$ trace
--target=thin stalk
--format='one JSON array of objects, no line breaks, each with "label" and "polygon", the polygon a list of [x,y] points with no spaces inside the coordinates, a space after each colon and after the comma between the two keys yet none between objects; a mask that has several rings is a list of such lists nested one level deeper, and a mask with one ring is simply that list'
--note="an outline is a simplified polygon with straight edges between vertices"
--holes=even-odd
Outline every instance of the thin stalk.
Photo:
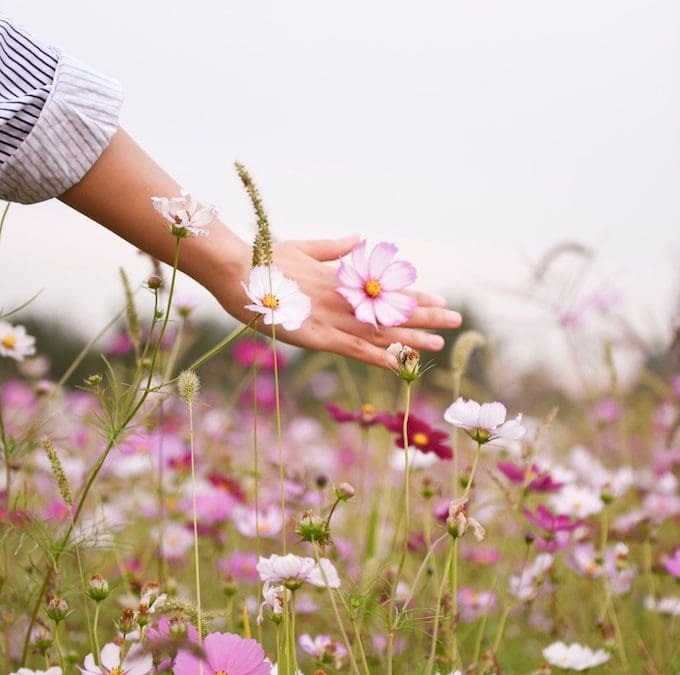
[{"label": "thin stalk", "polygon": [[[197,609],[198,639],[199,648],[203,641],[202,628],[203,624],[202,617],[201,587],[200,582],[200,569],[199,550],[197,504],[196,476],[195,471],[195,454],[193,424],[193,407],[192,403],[188,403],[189,417],[189,434],[191,465],[192,497],[193,519],[195,580]],[[203,660],[200,661],[200,675],[203,675]]]},{"label": "thin stalk", "polygon": [[493,653],[496,654],[500,646],[507,620],[509,614],[512,609],[512,605],[507,605],[502,615],[499,623],[494,641],[492,648]]},{"label": "thin stalk", "polygon": [[93,633],[95,649],[96,659],[97,664],[99,664],[99,659],[100,649],[98,637],[98,625],[100,610],[100,605],[101,603],[97,600],[95,609],[93,627]]},{"label": "thin stalk", "polygon": [[[89,607],[88,606],[87,598],[85,596],[84,601],[85,618],[87,626],[90,645],[96,655],[96,662],[99,663],[98,658],[99,652],[94,638],[93,631],[90,621]],[[82,590],[85,595],[86,593],[86,586],[79,545],[76,542],[75,550]]]},{"label": "thin stalk", "polygon": [[431,643],[430,654],[426,666],[426,675],[432,675],[435,661],[438,638],[441,606],[444,590],[447,584],[449,571],[453,558],[453,544],[450,544],[447,556],[443,571],[442,578],[438,592],[435,607],[435,618]]},{"label": "thin stalk", "polygon": [[278,453],[280,492],[280,497],[282,517],[282,540],[283,554],[286,555],[287,549],[286,514],[285,509],[286,505],[285,498],[285,478],[283,456],[283,443],[281,419],[278,362],[276,346],[276,326],[272,322],[272,342],[275,390],[275,411]]},{"label": "thin stalk", "polygon": [[[175,254],[173,262],[173,270],[168,302],[168,309],[153,354],[146,387],[139,399],[132,409],[125,417],[123,423],[113,430],[106,448],[99,457],[82,491],[68,528],[57,549],[54,554],[54,567],[56,567],[79,518],[90,490],[117,439],[142,406],[151,391],[150,385],[153,372],[158,356],[163,335],[167,326],[170,306],[174,290],[179,256],[179,248],[180,240],[177,239]],[[28,654],[31,633],[36,621],[43,597],[47,589],[52,570],[48,570],[44,578],[34,605],[24,640],[20,665],[25,666]]]},{"label": "thin stalk", "polygon": [[312,542],[315,558],[329,596],[333,610],[335,618],[339,628],[345,644],[352,669],[353,672],[359,675],[359,669],[343,623],[341,619],[333,591],[329,585],[327,576],[324,568],[321,564],[317,542]]}]

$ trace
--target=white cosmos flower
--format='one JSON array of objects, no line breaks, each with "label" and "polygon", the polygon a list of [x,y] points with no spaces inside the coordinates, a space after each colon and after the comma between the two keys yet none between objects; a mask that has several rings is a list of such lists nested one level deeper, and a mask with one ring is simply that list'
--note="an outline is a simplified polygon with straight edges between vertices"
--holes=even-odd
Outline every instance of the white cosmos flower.
[{"label": "white cosmos flower", "polygon": [[151,200],[153,208],[160,213],[168,224],[168,229],[172,235],[179,238],[194,237],[205,237],[209,233],[204,229],[218,214],[217,209],[213,206],[201,208],[193,197],[182,189],[180,197],[167,198],[163,197],[152,197]]},{"label": "white cosmos flower", "polygon": [[258,265],[251,270],[248,285],[241,283],[252,304],[246,304],[245,308],[264,315],[264,321],[265,325],[280,324],[287,330],[297,330],[311,313],[311,299],[302,292],[296,282],[286,277],[276,266]]},{"label": "white cosmos flower", "polygon": [[14,672],[10,675],[62,675],[62,671],[60,667],[54,666],[49,668],[46,670],[33,670],[23,667]]},{"label": "white cosmos flower", "polygon": [[144,649],[140,644],[133,645],[121,663],[121,648],[113,643],[108,643],[102,648],[99,660],[101,667],[96,665],[92,652],[85,657],[84,667],[78,667],[83,675],[96,675],[109,674],[113,672],[122,675],[148,675],[153,667],[153,656],[149,653],[143,653]]},{"label": "white cosmos flower", "polygon": [[570,484],[562,487],[559,492],[551,496],[549,500],[551,505],[557,514],[562,515],[568,515],[575,518],[586,518],[591,515],[597,514],[603,509],[604,505],[599,492],[589,487]]},{"label": "white cosmos flower", "polygon": [[513,420],[506,421],[506,408],[502,403],[496,402],[480,404],[473,400],[466,401],[461,397],[456,400],[445,412],[444,416],[445,420],[457,427],[464,429],[476,442],[483,444],[498,438],[513,440],[521,439],[525,435],[526,429],[521,425],[522,415],[520,414]]},{"label": "white cosmos flower", "polygon": [[329,588],[340,588],[340,580],[336,569],[330,560],[326,558],[320,558],[320,566],[316,563],[314,568],[308,576],[307,581],[311,584],[318,587],[325,587],[327,584]]},{"label": "white cosmos flower", "polygon": [[283,583],[289,585],[297,586],[306,581],[316,565],[314,559],[310,557],[303,557],[292,554],[288,554],[284,556],[274,554],[267,558],[260,556],[256,568],[261,580],[265,582],[275,583]]},{"label": "white cosmos flower", "polygon": [[569,669],[581,671],[598,666],[606,662],[610,659],[610,654],[602,649],[595,651],[585,646],[575,643],[568,645],[560,641],[550,644],[543,651],[543,656],[549,664],[562,669]]},{"label": "white cosmos flower", "polygon": [[[440,461],[438,457],[433,453],[425,453],[414,447],[409,447],[407,451],[409,467],[414,470],[428,467]],[[405,466],[404,451],[400,449],[394,451],[389,459],[389,465],[392,470],[402,472],[405,470]]]},{"label": "white cosmos flower", "polygon": [[646,609],[662,614],[667,614],[673,616],[680,616],[680,597],[676,596],[670,596],[656,600],[651,596],[646,596],[644,602]]},{"label": "white cosmos flower", "polygon": [[25,329],[22,325],[13,326],[5,321],[0,321],[0,356],[12,358],[19,362],[23,361],[24,357],[35,354],[35,338],[27,334]]}]

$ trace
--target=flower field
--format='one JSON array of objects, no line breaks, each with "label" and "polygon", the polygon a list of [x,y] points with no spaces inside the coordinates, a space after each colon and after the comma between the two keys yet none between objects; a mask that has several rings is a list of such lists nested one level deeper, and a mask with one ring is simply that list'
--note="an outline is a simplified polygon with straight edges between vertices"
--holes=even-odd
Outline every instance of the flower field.
[{"label": "flower field", "polygon": [[[519,388],[507,396],[493,385],[493,371],[482,366],[491,348],[479,330],[459,329],[436,364],[404,344],[390,345],[393,373],[328,355],[293,352],[276,340],[276,323],[293,330],[314,310],[293,282],[280,275],[262,241],[243,299],[255,319],[197,355],[190,308],[174,305],[175,278],[150,277],[143,290],[155,298],[151,316],[140,315],[126,280],[126,321],[105,334],[99,367],[76,380],[74,368],[52,373],[37,342],[8,314],[0,322],[0,351],[5,375],[0,384],[2,586],[0,590],[0,648],[3,673],[61,673],[245,675],[311,673],[543,673],[577,671],[662,674],[680,672],[680,375],[670,348],[661,367],[644,364],[624,388],[605,347],[602,359],[609,374],[606,386],[587,382],[574,396]],[[409,264],[392,260],[397,247],[379,246],[369,255],[363,241],[353,259],[342,260],[339,285],[360,320],[379,326],[400,324],[413,308],[402,289],[416,277]],[[154,204],[176,240],[197,235],[206,218],[188,196]],[[559,320],[570,335],[581,330],[579,318],[565,312]],[[272,340],[256,330],[259,315],[274,329]]]}]

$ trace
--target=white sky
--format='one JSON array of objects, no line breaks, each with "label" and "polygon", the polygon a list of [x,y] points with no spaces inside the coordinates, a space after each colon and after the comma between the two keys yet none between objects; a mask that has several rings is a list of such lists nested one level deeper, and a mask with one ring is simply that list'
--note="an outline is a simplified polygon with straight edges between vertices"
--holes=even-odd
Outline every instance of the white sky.
[{"label": "white sky", "polygon": [[[627,313],[649,334],[668,335],[670,308],[680,289],[680,5],[674,1],[626,0],[469,0],[361,2],[195,0],[191,2],[120,0],[116,2],[5,0],[2,9],[33,32],[121,81],[127,94],[121,122],[186,188],[221,207],[223,219],[246,237],[252,219],[231,165],[237,157],[249,167],[261,187],[277,237],[333,236],[351,232],[396,242],[420,270],[420,287],[468,300],[498,333],[525,346],[535,327],[529,307],[510,301],[507,292],[527,278],[527,262],[561,240],[577,240],[598,250],[599,278],[622,292]],[[105,322],[119,302],[117,267],[123,264],[137,281],[147,272],[130,246],[56,202],[13,208],[0,245],[0,303],[6,307],[44,289],[34,309],[73,319],[88,335]],[[217,304],[206,296],[205,312],[217,314]]]}]

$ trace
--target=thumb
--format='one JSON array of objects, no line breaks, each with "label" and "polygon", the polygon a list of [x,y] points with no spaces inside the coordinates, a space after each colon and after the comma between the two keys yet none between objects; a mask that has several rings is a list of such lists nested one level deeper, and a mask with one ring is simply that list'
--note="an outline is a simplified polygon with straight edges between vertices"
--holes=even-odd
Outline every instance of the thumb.
[{"label": "thumb", "polygon": [[296,246],[305,253],[319,261],[329,261],[336,260],[350,252],[361,239],[356,235],[352,235],[337,239],[324,239],[299,241],[295,242]]}]

